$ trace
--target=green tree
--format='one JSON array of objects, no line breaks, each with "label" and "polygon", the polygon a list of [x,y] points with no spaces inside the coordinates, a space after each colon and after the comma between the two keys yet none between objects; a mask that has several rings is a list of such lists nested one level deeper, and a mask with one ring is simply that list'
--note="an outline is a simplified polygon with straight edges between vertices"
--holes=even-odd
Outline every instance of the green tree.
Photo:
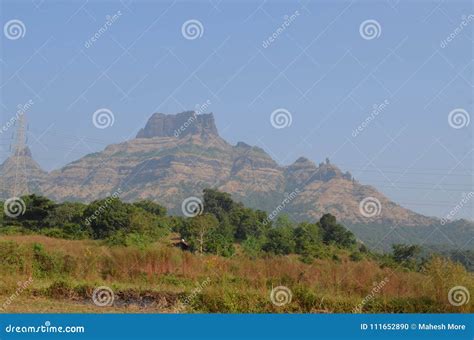
[{"label": "green tree", "polygon": [[264,251],[279,255],[285,255],[294,252],[295,246],[293,235],[293,230],[287,226],[282,228],[274,228],[270,229],[268,233],[266,242],[263,247]]},{"label": "green tree", "polygon": [[293,224],[290,219],[288,215],[284,214],[280,214],[277,218],[274,223],[274,226],[277,228],[292,228],[293,226]]},{"label": "green tree", "polygon": [[103,239],[108,237],[118,230],[123,229],[127,231],[131,224],[131,205],[123,202],[117,198],[110,197],[105,199],[94,201],[84,210],[84,223],[91,226],[93,237],[96,239]]},{"label": "green tree", "polygon": [[89,237],[92,233],[91,227],[85,224],[83,214],[88,205],[76,202],[66,202],[61,204],[57,204],[45,220],[45,223],[48,227],[62,230],[63,235],[68,238],[79,239]]},{"label": "green tree", "polygon": [[224,234],[220,231],[219,227],[212,229],[209,233],[208,241],[207,243],[206,252],[212,253],[218,255],[228,257],[233,255],[235,251],[232,237]]},{"label": "green tree", "polygon": [[323,215],[320,220],[320,225],[322,229],[323,233],[323,242],[327,244],[335,244],[344,247],[348,248],[356,244],[356,240],[354,234],[336,221],[336,217],[328,213]]},{"label": "green tree", "polygon": [[208,214],[204,214],[188,219],[183,225],[180,231],[181,237],[188,241],[193,251],[197,251],[202,254],[207,251],[210,245],[211,237],[210,239],[211,232],[215,230],[218,225],[218,221],[214,215]]},{"label": "green tree", "polygon": [[299,254],[311,253],[312,252],[320,249],[322,243],[322,239],[321,230],[318,224],[313,224],[305,222],[301,222],[294,230],[295,246],[295,252]]},{"label": "green tree", "polygon": [[267,215],[261,211],[256,211],[249,208],[246,208],[240,205],[236,205],[231,213],[230,220],[234,227],[235,232],[234,236],[237,241],[242,241],[250,237],[259,237],[265,232],[266,228],[264,222],[267,217]]},{"label": "green tree", "polygon": [[33,194],[31,195],[21,197],[21,199],[24,203],[23,213],[15,217],[10,217],[7,215],[4,216],[5,223],[13,225],[21,225],[26,228],[34,230],[38,230],[42,228],[47,227],[46,221],[50,213],[54,210],[55,206],[54,202],[45,197]]},{"label": "green tree", "polygon": [[230,213],[234,207],[235,203],[232,199],[230,194],[222,192],[212,189],[203,189],[203,197],[204,213],[208,213],[214,215],[220,222],[227,218]]},{"label": "green tree", "polygon": [[417,245],[416,245],[415,245],[394,244],[393,246],[392,244],[392,256],[395,261],[399,263],[408,263],[413,260],[415,260],[415,258],[421,251],[421,247]]},{"label": "green tree", "polygon": [[163,206],[150,200],[143,200],[133,203],[133,205],[155,215],[162,217],[166,216],[167,212],[167,209]]},{"label": "green tree", "polygon": [[232,221],[232,212],[236,209],[243,207],[239,204],[235,203],[232,199],[230,194],[211,189],[203,189],[203,196],[204,214],[210,214],[216,217],[219,223],[216,231],[214,231],[212,235],[214,240],[213,244],[219,249],[224,246],[228,249],[228,244],[234,241],[236,225],[235,221]]}]

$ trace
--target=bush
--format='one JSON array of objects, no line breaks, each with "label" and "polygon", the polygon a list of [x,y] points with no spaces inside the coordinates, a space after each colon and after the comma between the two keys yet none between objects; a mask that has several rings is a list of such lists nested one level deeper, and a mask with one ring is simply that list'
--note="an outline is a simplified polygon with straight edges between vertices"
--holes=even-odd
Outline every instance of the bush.
[{"label": "bush", "polygon": [[363,259],[363,255],[359,252],[352,252],[349,257],[350,259],[351,260],[355,262],[361,261]]}]

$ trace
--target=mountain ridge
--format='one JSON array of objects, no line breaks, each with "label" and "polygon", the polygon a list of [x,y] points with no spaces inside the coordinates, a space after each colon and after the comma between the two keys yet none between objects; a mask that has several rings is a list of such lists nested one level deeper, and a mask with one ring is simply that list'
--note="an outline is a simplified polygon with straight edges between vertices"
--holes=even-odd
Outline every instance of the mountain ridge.
[{"label": "mountain ridge", "polygon": [[[163,203],[171,212],[180,213],[181,201],[190,196],[200,196],[204,188],[214,188],[230,193],[236,199],[249,206],[271,212],[296,188],[300,191],[285,207],[284,213],[296,220],[315,220],[325,213],[331,213],[348,226],[376,224],[391,227],[410,227],[438,225],[440,219],[422,215],[400,206],[371,186],[361,184],[348,172],[343,172],[328,160],[317,164],[305,157],[300,157],[290,165],[283,166],[278,164],[262,149],[242,142],[232,145],[219,136],[213,114],[197,114],[191,110],[174,115],[154,113],[134,139],[109,145],[102,151],[87,155],[58,169],[48,172],[36,173],[30,190],[58,201],[93,201],[121,189],[121,198],[127,201],[150,199]],[[0,168],[4,188],[8,186],[3,179],[12,177],[6,172],[6,168],[3,164]]]}]

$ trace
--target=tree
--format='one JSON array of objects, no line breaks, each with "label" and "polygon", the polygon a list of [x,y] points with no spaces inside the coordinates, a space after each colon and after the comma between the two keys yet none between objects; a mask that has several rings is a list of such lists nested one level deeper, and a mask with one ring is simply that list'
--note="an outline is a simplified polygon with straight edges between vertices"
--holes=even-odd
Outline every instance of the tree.
[{"label": "tree", "polygon": [[57,204],[52,210],[45,221],[46,225],[51,228],[57,228],[61,230],[66,237],[76,239],[86,238],[92,234],[92,231],[90,227],[84,223],[84,219],[83,214],[88,205],[76,202],[66,202],[61,204]]},{"label": "tree", "polygon": [[323,231],[323,242],[327,244],[333,243],[340,246],[345,247],[350,247],[354,245],[356,241],[354,234],[336,221],[336,217],[328,213],[322,216],[319,223]]},{"label": "tree", "polygon": [[278,216],[274,224],[276,228],[285,228],[283,227],[292,228],[293,226],[293,225],[289,217],[285,214],[282,214]]},{"label": "tree", "polygon": [[264,222],[267,217],[267,215],[261,211],[256,211],[249,208],[246,208],[240,205],[236,205],[232,211],[230,217],[231,224],[235,225],[234,226],[234,236],[237,241],[241,241],[245,240],[249,237],[259,237],[263,234],[264,230]]},{"label": "tree", "polygon": [[105,199],[95,201],[89,204],[89,205],[84,212],[84,223],[91,226],[94,239],[100,239],[107,238],[117,231],[123,229],[127,232],[130,227],[132,207],[128,204],[123,202],[117,198],[110,197]]},{"label": "tree", "polygon": [[295,252],[299,254],[304,254],[320,248],[322,243],[322,239],[321,230],[318,224],[313,224],[305,222],[301,222],[298,226],[294,231],[295,245]]},{"label": "tree", "polygon": [[34,194],[30,195],[21,197],[21,201],[24,202],[23,213],[15,217],[4,216],[5,223],[17,224],[16,225],[20,224],[24,227],[29,229],[38,230],[42,228],[47,227],[46,220],[50,213],[54,210],[55,204],[54,202],[45,197],[39,196]]},{"label": "tree", "polygon": [[269,252],[279,255],[285,255],[294,252],[295,244],[293,237],[293,229],[286,227],[281,228],[274,228],[268,231],[267,240],[263,247],[263,250]]},{"label": "tree", "polygon": [[203,189],[203,197],[204,213],[212,214],[221,222],[231,212],[234,207],[235,203],[232,199],[230,194],[211,189]]},{"label": "tree", "polygon": [[209,232],[207,245],[206,250],[207,252],[222,256],[228,257],[233,255],[235,251],[233,242],[233,238],[221,233],[221,231],[218,227],[213,229]]},{"label": "tree", "polygon": [[393,246],[392,244],[392,256],[395,261],[399,263],[407,263],[415,259],[415,258],[421,251],[421,247],[417,245],[416,245],[415,245],[394,244]]},{"label": "tree", "polygon": [[204,214],[188,219],[184,224],[180,232],[181,236],[188,241],[192,249],[199,251],[202,255],[208,248],[210,239],[209,237],[212,231],[216,229],[218,225],[218,221],[214,215],[208,214]]},{"label": "tree", "polygon": [[133,205],[155,215],[162,217],[166,216],[167,212],[167,209],[163,206],[150,200],[144,200],[136,202]]},{"label": "tree", "polygon": [[[222,247],[229,248],[229,243],[233,243],[236,232],[236,222],[232,220],[233,211],[244,207],[239,203],[235,203],[232,199],[230,194],[211,189],[203,189],[203,197],[204,213],[213,215],[218,220],[219,224],[217,229],[212,235],[214,240],[213,244],[216,246],[215,251],[219,251]],[[234,248],[231,245],[230,248]]]}]

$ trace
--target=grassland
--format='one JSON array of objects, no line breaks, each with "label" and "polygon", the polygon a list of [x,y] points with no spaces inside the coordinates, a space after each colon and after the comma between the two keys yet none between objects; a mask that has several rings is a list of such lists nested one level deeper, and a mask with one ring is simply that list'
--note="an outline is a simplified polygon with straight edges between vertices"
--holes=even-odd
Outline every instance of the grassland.
[{"label": "grassland", "polygon": [[[235,256],[228,258],[212,255],[198,255],[172,247],[169,237],[142,249],[134,247],[107,247],[103,242],[91,240],[66,240],[37,235],[2,235],[0,239],[0,308],[4,312],[81,312],[104,313],[112,312],[141,313],[207,312],[214,313],[278,313],[282,312],[305,313],[397,312],[401,313],[418,312],[474,312],[472,301],[457,307],[448,302],[448,291],[455,286],[462,286],[474,292],[474,277],[460,265],[435,257],[425,264],[421,271],[411,271],[397,266],[385,266],[372,259],[351,260],[350,253],[337,249],[337,255],[329,259],[318,259],[310,264],[304,263],[294,255],[250,258],[237,251]],[[93,291],[100,286],[106,286],[112,289],[115,298],[112,306],[102,307],[96,306],[92,300]],[[270,296],[272,287],[287,286],[292,292],[291,302],[278,306],[271,302]]]}]

